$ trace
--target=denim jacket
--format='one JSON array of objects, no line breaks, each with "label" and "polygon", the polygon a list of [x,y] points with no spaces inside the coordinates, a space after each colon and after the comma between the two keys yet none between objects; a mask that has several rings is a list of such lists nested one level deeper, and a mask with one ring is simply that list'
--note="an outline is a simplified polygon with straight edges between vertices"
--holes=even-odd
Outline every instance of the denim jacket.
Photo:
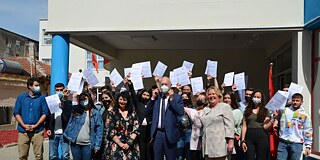
[{"label": "denim jacket", "polygon": [[[100,150],[101,142],[102,144],[103,130],[103,121],[101,116],[98,110],[94,109],[91,110],[90,121],[90,145],[91,149],[98,150]],[[69,121],[65,131],[63,135],[70,141],[73,143],[75,143],[82,126],[85,122],[86,112],[82,112],[82,114],[77,114],[79,115],[72,114]]]}]

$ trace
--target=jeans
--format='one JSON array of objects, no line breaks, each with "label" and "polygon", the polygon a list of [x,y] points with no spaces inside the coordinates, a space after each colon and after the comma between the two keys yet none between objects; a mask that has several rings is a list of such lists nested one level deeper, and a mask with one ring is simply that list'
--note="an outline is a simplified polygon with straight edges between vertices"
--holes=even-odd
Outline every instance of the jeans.
[{"label": "jeans", "polygon": [[69,148],[69,141],[61,134],[57,134],[53,136],[55,137],[54,138],[49,140],[49,159],[52,160],[56,160],[60,159],[58,153],[58,147],[60,143],[62,150],[62,160],[68,160],[70,159]]},{"label": "jeans", "polygon": [[91,155],[92,151],[91,150],[90,144],[88,145],[79,145],[75,143],[71,143],[71,149],[72,155],[74,160],[90,160],[92,158]]},{"label": "jeans", "polygon": [[290,160],[300,160],[303,148],[303,144],[301,143],[288,143],[280,140],[278,147],[277,158],[277,160],[286,160],[288,156]]},{"label": "jeans", "polygon": [[191,160],[190,146],[190,142],[191,134],[192,130],[190,129],[189,129],[185,131],[180,131],[180,135],[181,135],[180,139],[177,144],[178,152],[178,160],[182,160],[186,159],[187,160]]}]

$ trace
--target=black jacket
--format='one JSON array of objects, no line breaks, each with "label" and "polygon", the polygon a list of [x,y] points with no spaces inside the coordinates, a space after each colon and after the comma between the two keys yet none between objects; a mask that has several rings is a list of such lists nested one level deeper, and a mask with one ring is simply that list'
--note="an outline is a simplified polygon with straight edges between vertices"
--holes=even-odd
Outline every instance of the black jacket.
[{"label": "black jacket", "polygon": [[147,114],[145,104],[144,104],[140,101],[139,101],[134,89],[133,85],[132,83],[128,83],[129,88],[133,103],[134,107],[135,110],[138,116],[139,127],[142,123],[144,118],[146,118],[148,126],[149,125],[151,124],[151,119],[152,121],[151,116],[152,116],[151,114]]}]

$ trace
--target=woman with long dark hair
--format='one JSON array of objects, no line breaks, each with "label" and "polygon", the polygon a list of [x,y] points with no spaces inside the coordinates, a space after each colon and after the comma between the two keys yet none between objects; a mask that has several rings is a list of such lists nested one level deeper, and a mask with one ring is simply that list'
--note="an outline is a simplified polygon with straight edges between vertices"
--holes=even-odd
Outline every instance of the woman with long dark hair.
[{"label": "woman with long dark hair", "polygon": [[139,145],[136,139],[139,134],[139,125],[137,115],[133,108],[133,106],[131,102],[131,98],[128,92],[124,91],[117,96],[116,103],[114,107],[108,114],[106,122],[106,126],[108,126],[107,130],[106,135],[109,141],[109,145],[107,147],[105,151],[105,159],[123,159],[138,160],[140,155],[139,150]]},{"label": "woman with long dark hair", "polygon": [[138,118],[139,126],[139,133],[140,133],[138,138],[140,150],[140,159],[143,160],[149,160],[153,159],[153,153],[152,144],[150,143],[151,139],[150,133],[151,125],[151,121],[152,117],[151,113],[147,113],[146,110],[147,104],[149,101],[151,97],[152,91],[152,89],[149,90],[145,89],[139,89],[137,93],[135,92],[133,83],[129,80],[130,76],[130,73],[124,78],[123,83],[124,86],[128,85],[128,86],[131,96],[133,103],[134,109],[136,112]]},{"label": "woman with long dark hair", "polygon": [[[102,114],[103,124],[104,125],[106,124],[106,119],[109,112],[114,106],[114,99],[111,92],[107,91],[103,91],[101,95],[101,103],[103,108],[104,106],[104,110]],[[103,140],[99,152],[93,155],[93,160],[100,160],[103,158],[103,154],[106,147],[107,149],[108,143],[109,142],[106,138],[106,130],[108,126],[104,126],[103,137]]]},{"label": "woman with long dark hair", "polygon": [[92,159],[92,153],[95,154],[100,150],[102,140],[103,132],[103,123],[102,118],[98,110],[95,109],[94,103],[92,99],[88,93],[80,93],[79,99],[76,93],[73,96],[73,104],[78,104],[73,107],[72,114],[69,121],[65,131],[64,135],[71,143],[71,152],[74,160],[85,160]]},{"label": "woman with long dark hair", "polygon": [[241,111],[238,106],[237,102],[236,101],[236,97],[234,93],[230,92],[227,92],[223,94],[223,99],[224,103],[229,104],[232,109],[232,111],[234,119],[234,129],[235,133],[234,144],[234,151],[236,151],[232,153],[231,160],[239,160],[243,159],[243,152],[241,148],[240,142],[241,130],[243,115]]},{"label": "woman with long dark hair", "polygon": [[108,113],[108,112],[112,110],[115,104],[114,98],[111,92],[107,91],[103,91],[101,96],[103,107],[104,105],[105,109],[102,115],[103,120],[104,124],[105,124]]},{"label": "woman with long dark hair", "polygon": [[252,98],[244,113],[242,128],[242,134],[241,138],[242,142],[242,148],[245,153],[247,160],[256,160],[254,159],[264,160],[268,158],[268,136],[267,131],[271,128],[272,124],[270,120],[270,115],[269,111],[265,107],[265,97],[262,91],[257,90],[252,93]]}]

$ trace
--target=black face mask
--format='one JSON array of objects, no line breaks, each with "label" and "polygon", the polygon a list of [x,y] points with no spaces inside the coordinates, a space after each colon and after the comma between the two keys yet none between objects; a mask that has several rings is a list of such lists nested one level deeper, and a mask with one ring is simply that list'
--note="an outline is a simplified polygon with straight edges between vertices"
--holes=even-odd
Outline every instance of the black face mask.
[{"label": "black face mask", "polygon": [[197,106],[204,106],[205,104],[203,101],[199,100],[196,101]]},{"label": "black face mask", "polygon": [[188,99],[183,99],[184,106],[185,105],[189,105],[190,104],[190,100]]},{"label": "black face mask", "polygon": [[250,102],[252,98],[250,97],[245,96],[245,100],[248,104]]},{"label": "black face mask", "polygon": [[106,107],[108,107],[110,105],[111,101],[112,100],[103,100],[102,103],[103,101],[103,106]]},{"label": "black face mask", "polygon": [[149,99],[147,99],[141,98],[141,102],[144,104],[147,104],[149,101]]}]

